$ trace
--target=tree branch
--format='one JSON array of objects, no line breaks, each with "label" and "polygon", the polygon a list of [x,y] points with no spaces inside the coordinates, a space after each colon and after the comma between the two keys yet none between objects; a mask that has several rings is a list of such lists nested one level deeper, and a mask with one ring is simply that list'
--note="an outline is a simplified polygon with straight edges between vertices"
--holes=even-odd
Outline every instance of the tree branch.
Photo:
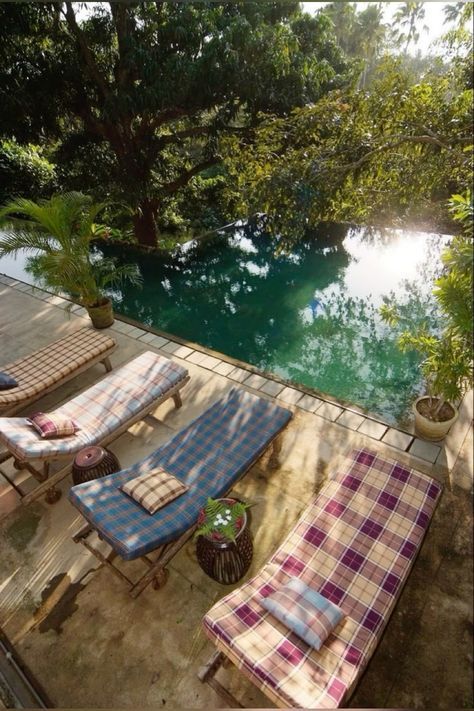
[{"label": "tree branch", "polygon": [[134,21],[131,20],[129,13],[129,7],[136,7],[136,3],[109,2],[111,14],[114,21],[117,36],[118,52],[118,56],[115,69],[116,80],[120,86],[125,86],[130,78],[130,71],[131,67],[127,65],[127,61],[128,45],[127,40],[135,26]]},{"label": "tree branch", "polygon": [[210,126],[196,126],[191,128],[180,131],[175,132],[162,136],[160,136],[159,140],[160,146],[164,146],[175,142],[177,143],[186,138],[209,134],[208,133],[212,130]]},{"label": "tree branch", "polygon": [[72,6],[72,2],[65,2],[66,10],[64,14],[68,25],[72,33],[75,38],[81,55],[84,60],[86,66],[90,77],[98,89],[104,100],[108,99],[110,95],[110,89],[105,79],[102,75],[97,65],[92,52],[87,42],[84,34],[79,27],[77,23],[75,14]]},{"label": "tree branch", "polygon": [[170,121],[190,115],[186,110],[176,107],[172,107],[156,113],[153,117],[147,118],[143,115],[141,124],[137,129],[135,133],[136,138],[140,139],[148,132],[153,132],[161,125]]},{"label": "tree branch", "polygon": [[191,179],[191,178],[208,168],[218,164],[222,159],[218,156],[214,156],[203,161],[192,168],[184,172],[174,180],[161,186],[160,192],[167,194],[172,194],[187,184]]},{"label": "tree branch", "polygon": [[397,148],[406,143],[415,143],[436,145],[437,146],[449,150],[450,146],[442,141],[437,137],[429,135],[422,135],[418,136],[408,135],[401,135],[399,136],[393,136],[390,141],[369,151],[356,161],[354,162],[341,165],[336,168],[332,165],[331,170],[336,170],[342,172],[356,169],[372,158],[376,154],[389,150]]},{"label": "tree branch", "polygon": [[[175,143],[180,143],[183,139],[207,135],[215,129],[210,125],[206,126],[197,126],[167,134],[159,137],[158,142],[159,148],[160,150],[167,145]],[[221,127],[218,132],[227,133],[234,133],[240,135],[248,136],[253,130],[249,127],[229,127]]]}]

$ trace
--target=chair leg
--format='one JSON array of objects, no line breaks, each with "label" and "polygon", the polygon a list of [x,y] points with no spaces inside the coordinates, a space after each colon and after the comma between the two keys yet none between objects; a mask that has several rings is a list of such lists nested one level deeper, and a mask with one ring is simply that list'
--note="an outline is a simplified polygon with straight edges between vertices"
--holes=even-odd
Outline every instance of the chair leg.
[{"label": "chair leg", "polygon": [[206,682],[210,676],[213,676],[218,670],[223,663],[226,655],[219,651],[215,651],[210,658],[207,663],[200,668],[197,675],[201,682]]},{"label": "chair leg", "polygon": [[153,577],[152,586],[154,590],[158,590],[165,586],[169,576],[169,570],[166,568],[161,568],[154,578]]},{"label": "chair leg", "polygon": [[182,408],[181,407],[182,405],[182,401],[181,396],[179,392],[177,392],[172,396],[176,409]]},{"label": "chair leg", "polygon": [[272,448],[270,457],[268,461],[268,467],[271,469],[276,469],[280,466],[279,457],[282,447],[282,435],[280,434],[272,441]]},{"label": "chair leg", "polygon": [[13,457],[13,456],[9,451],[5,451],[0,454],[0,463],[3,463],[9,459]]},{"label": "chair leg", "polygon": [[108,356],[101,361],[104,366],[106,370],[106,372],[110,372],[112,369],[112,365],[109,357]]},{"label": "chair leg", "polygon": [[30,472],[37,481],[43,484],[47,479],[49,475],[49,462],[43,462],[43,467],[41,471],[35,467],[30,463],[26,461],[22,461],[14,459],[13,465],[16,470],[20,471],[25,469]]},{"label": "chair leg", "polygon": [[45,498],[46,503],[47,503],[51,505],[57,502],[61,498],[62,494],[61,490],[55,487],[52,487],[46,491]]},{"label": "chair leg", "polygon": [[228,661],[226,656],[222,652],[216,651],[205,665],[199,669],[197,676],[202,683],[207,683],[230,708],[243,708],[242,704],[224,687],[215,679],[215,675],[219,668],[224,665]]}]

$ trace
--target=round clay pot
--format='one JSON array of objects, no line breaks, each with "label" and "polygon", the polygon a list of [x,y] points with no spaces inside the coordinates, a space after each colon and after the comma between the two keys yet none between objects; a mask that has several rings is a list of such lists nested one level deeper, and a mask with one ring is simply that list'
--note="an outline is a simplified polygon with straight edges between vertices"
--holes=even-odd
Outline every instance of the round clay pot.
[{"label": "round clay pot", "polygon": [[451,419],[440,422],[436,422],[427,418],[419,412],[417,406],[419,402],[430,399],[426,396],[418,397],[413,405],[413,409],[415,417],[415,433],[422,439],[433,441],[438,441],[443,439],[447,434],[451,426],[456,420],[458,416],[458,410],[450,403],[448,403],[452,409],[454,414]]},{"label": "round clay pot", "polygon": [[114,322],[113,308],[110,299],[105,299],[103,304],[96,306],[90,306],[86,307],[93,325],[97,329],[102,329],[111,326]]}]

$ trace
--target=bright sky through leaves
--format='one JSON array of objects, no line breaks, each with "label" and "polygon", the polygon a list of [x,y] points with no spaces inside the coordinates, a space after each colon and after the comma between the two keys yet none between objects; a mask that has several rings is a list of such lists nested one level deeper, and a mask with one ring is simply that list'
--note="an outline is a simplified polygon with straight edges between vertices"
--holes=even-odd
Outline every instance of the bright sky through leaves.
[{"label": "bright sky through leaves", "polygon": [[[430,45],[441,37],[451,27],[444,23],[444,14],[443,10],[445,6],[452,3],[440,1],[442,2],[424,2],[425,16],[423,23],[429,28],[429,32],[423,31],[422,27],[418,27],[420,36],[418,43],[410,48],[410,52],[413,53],[419,50],[424,54],[430,49],[433,53],[439,53],[440,49],[436,47],[430,47]],[[397,2],[385,2],[385,21],[390,23],[395,12],[402,3]],[[313,13],[319,8],[329,3],[324,2],[303,2],[304,9],[308,12]],[[357,5],[359,11],[364,9],[371,3],[367,2],[358,2]]]}]

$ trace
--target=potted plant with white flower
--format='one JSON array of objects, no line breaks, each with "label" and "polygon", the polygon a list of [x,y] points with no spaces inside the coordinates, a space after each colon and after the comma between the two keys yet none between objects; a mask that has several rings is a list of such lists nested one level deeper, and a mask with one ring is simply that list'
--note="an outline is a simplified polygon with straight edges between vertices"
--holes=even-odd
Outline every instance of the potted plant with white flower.
[{"label": "potted plant with white flower", "polygon": [[247,517],[246,510],[251,505],[232,498],[224,498],[216,499],[208,498],[206,506],[200,512],[198,519],[198,527],[195,533],[195,538],[201,536],[205,536],[216,542],[224,542],[235,541],[237,537],[245,527],[247,523]]},{"label": "potted plant with white flower", "polygon": [[195,534],[197,558],[202,569],[212,578],[218,582],[225,584],[236,583],[245,573],[251,564],[253,552],[253,546],[248,524],[247,510],[251,505],[232,498],[222,498],[216,499],[208,498],[206,505],[199,513]]}]

